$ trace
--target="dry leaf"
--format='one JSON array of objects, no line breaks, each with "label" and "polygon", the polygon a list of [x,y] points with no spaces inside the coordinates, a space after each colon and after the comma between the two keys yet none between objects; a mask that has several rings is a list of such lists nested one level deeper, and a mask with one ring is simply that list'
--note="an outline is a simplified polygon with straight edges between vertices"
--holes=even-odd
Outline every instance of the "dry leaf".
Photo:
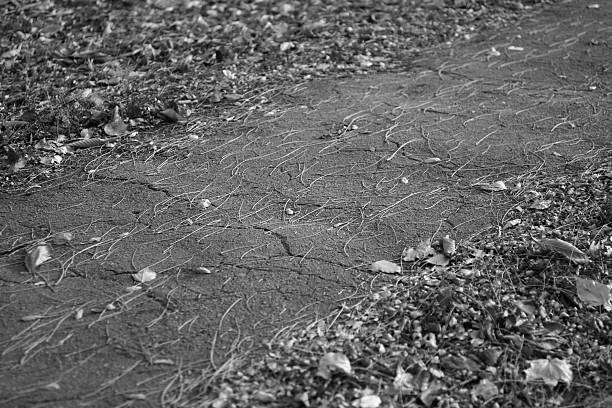
[{"label": "dry leaf", "polygon": [[317,375],[325,379],[329,380],[331,377],[331,371],[338,371],[350,375],[352,371],[351,365],[349,360],[344,354],[340,353],[335,353],[331,352],[326,354],[320,359],[318,368]]},{"label": "dry leaf", "polygon": [[509,221],[504,224],[503,229],[507,229],[519,225],[522,221],[522,220],[518,218]]},{"label": "dry leaf", "polygon": [[504,182],[502,181],[495,181],[497,182],[489,183],[484,183],[476,184],[479,188],[486,191],[490,191],[494,192],[506,190],[507,188]]},{"label": "dry leaf", "polygon": [[158,112],[158,116],[162,119],[168,122],[175,123],[176,123],[182,120],[181,116],[173,109],[169,108]]},{"label": "dry leaf", "polygon": [[403,261],[407,262],[411,262],[415,261],[419,259],[423,259],[431,255],[433,255],[437,252],[431,246],[431,242],[428,240],[424,240],[419,243],[416,248],[408,248],[404,249],[402,256]]},{"label": "dry leaf", "polygon": [[572,380],[572,373],[570,365],[564,360],[554,358],[552,359],[542,359],[527,361],[531,366],[525,370],[527,381],[532,381],[543,380],[547,385],[556,386],[559,381],[566,382],[568,385]]},{"label": "dry leaf", "polygon": [[54,235],[52,239],[53,244],[58,245],[62,245],[66,244],[71,241],[74,237],[72,233],[68,232],[59,232],[55,234]]},{"label": "dry leaf", "polygon": [[545,249],[562,255],[566,258],[578,264],[588,263],[589,259],[587,255],[573,245],[565,241],[558,239],[541,239],[543,240],[535,240],[541,247]]},{"label": "dry leaf", "polygon": [[439,266],[447,266],[449,263],[450,259],[446,256],[443,254],[437,254],[433,256],[427,259],[426,258],[426,262],[432,265]]},{"label": "dry leaf", "polygon": [[491,399],[498,395],[499,391],[496,385],[489,380],[484,377],[477,385],[472,388],[471,393],[472,397],[476,400],[478,396],[479,397],[486,401]]},{"label": "dry leaf", "polygon": [[370,265],[370,270],[373,272],[380,272],[384,273],[397,274],[401,273],[401,267],[398,265],[392,262],[384,260],[380,260],[375,262]]},{"label": "dry leaf", "polygon": [[51,257],[51,252],[49,246],[45,245],[39,245],[32,249],[27,252],[24,262],[26,267],[29,272],[34,274],[38,266],[52,258]]},{"label": "dry leaf", "polygon": [[606,285],[590,279],[585,279],[578,277],[576,282],[577,294],[582,301],[592,306],[603,306],[607,310],[612,310],[612,299],[610,291],[612,287],[612,285]]},{"label": "dry leaf", "polygon": [[107,135],[112,136],[121,136],[127,133],[127,125],[123,121],[119,113],[119,107],[115,106],[113,114],[112,120],[103,127],[104,131]]},{"label": "dry leaf", "polygon": [[406,372],[399,364],[396,370],[396,375],[393,382],[393,386],[398,393],[411,393],[415,390],[414,380],[414,376],[410,373]]},{"label": "dry leaf", "polygon": [[375,395],[365,395],[367,396],[362,396],[362,397],[353,401],[351,405],[356,408],[377,408],[381,405],[382,401],[381,401],[380,397],[379,397]]},{"label": "dry leaf", "polygon": [[442,247],[442,253],[449,258],[450,258],[455,254],[456,250],[456,242],[447,235],[448,236],[446,236],[440,240]]},{"label": "dry leaf", "polygon": [[145,283],[153,280],[156,279],[156,273],[148,267],[145,267],[135,274],[132,274],[132,277],[137,281],[143,283]]},{"label": "dry leaf", "polygon": [[438,396],[442,391],[444,387],[440,381],[436,380],[431,382],[427,388],[421,393],[419,397],[421,401],[426,407],[431,407],[434,402]]},{"label": "dry leaf", "polygon": [[552,203],[552,201],[550,200],[538,200],[531,205],[530,208],[535,209],[541,210],[549,208]]}]

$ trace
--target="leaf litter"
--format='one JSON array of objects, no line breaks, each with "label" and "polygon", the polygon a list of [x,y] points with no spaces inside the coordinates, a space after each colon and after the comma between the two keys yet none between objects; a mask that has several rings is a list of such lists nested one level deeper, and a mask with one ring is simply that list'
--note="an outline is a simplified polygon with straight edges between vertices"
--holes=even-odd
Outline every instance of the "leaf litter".
[{"label": "leaf litter", "polygon": [[[475,406],[494,400],[500,406],[536,406],[542,401],[553,401],[540,406],[578,406],[597,392],[607,396],[612,390],[609,379],[612,321],[607,309],[610,298],[609,271],[612,266],[612,253],[599,250],[591,253],[590,263],[580,262],[582,255],[566,244],[588,247],[595,237],[609,247],[612,243],[612,225],[597,213],[608,198],[600,192],[612,191],[612,179],[609,165],[604,168],[590,168],[582,172],[557,176],[542,176],[512,188],[511,194],[525,194],[528,188],[549,196],[552,204],[544,210],[517,205],[504,216],[508,219],[522,218],[513,228],[480,236],[456,246],[449,262],[445,267],[428,266],[427,260],[443,254],[443,241],[424,241],[403,251],[402,260],[413,264],[409,273],[400,276],[394,284],[385,284],[372,291],[369,296],[330,314],[328,318],[284,333],[276,337],[263,361],[253,363],[236,377],[231,374],[215,383],[215,389],[224,389],[226,403],[248,400],[254,386],[301,404],[305,401],[311,406],[333,406],[339,395],[350,405],[360,406],[370,394],[381,399],[380,406]],[[532,239],[534,233],[545,236],[546,251]],[[549,249],[564,255],[560,259],[547,256]],[[276,396],[269,406],[284,406]],[[580,382],[574,379],[579,366]],[[323,324],[326,330],[316,330]]]},{"label": "leaf litter", "polygon": [[[246,373],[231,373],[208,382],[204,394],[224,403],[249,401],[250,396],[283,396],[311,406],[327,405],[337,397],[360,404],[376,403],[368,389],[374,389],[383,404],[411,404],[417,399],[426,406],[437,404],[468,406],[476,399],[497,395],[499,405],[520,406],[519,392],[530,404],[541,396],[554,396],[555,391],[539,387],[540,380],[551,385],[571,381],[571,366],[588,359],[580,383],[573,384],[573,394],[567,395],[568,403],[596,389],[606,389],[606,367],[610,367],[610,318],[604,313],[582,310],[574,297],[590,305],[604,302],[602,283],[608,275],[612,253],[611,230],[602,197],[610,190],[610,173],[596,169],[581,175],[588,183],[568,179],[526,181],[550,199],[550,205],[517,206],[508,216],[522,221],[498,237],[487,237],[446,254],[430,246],[410,248],[402,256],[406,262],[416,262],[414,276],[402,276],[396,284],[374,291],[369,297],[327,320],[329,327],[323,334],[308,326],[275,339],[269,355]],[[128,127],[119,114],[118,105],[135,110],[125,117],[144,127],[161,108],[154,99],[163,95],[148,91],[141,101],[118,84],[127,77],[133,86],[148,81],[175,86],[168,100],[180,95],[191,103],[235,103],[265,72],[267,80],[280,81],[288,76],[307,77],[390,68],[389,52],[412,55],[413,50],[382,48],[343,52],[343,44],[367,35],[377,36],[377,24],[357,12],[336,15],[327,8],[310,7],[321,19],[291,11],[292,3],[273,11],[266,23],[277,34],[267,43],[253,45],[248,38],[214,23],[245,15],[247,31],[261,36],[258,9],[263,2],[253,2],[246,13],[234,13],[242,6],[230,2],[183,15],[194,19],[193,33],[182,33],[188,41],[179,41],[170,50],[152,39],[164,33],[154,6],[135,28],[146,40],[136,43],[130,33],[105,25],[103,35],[117,35],[115,45],[127,52],[115,62],[136,67],[123,73],[112,67],[114,50],[108,44],[98,50],[74,49],[59,49],[53,56],[58,63],[81,68],[91,63],[90,73],[73,78],[78,87],[90,82],[106,87],[103,95],[89,101],[90,106],[69,111],[67,120],[61,119],[62,103],[70,99],[68,88],[52,88],[59,103],[43,95],[50,89],[34,90],[44,103],[32,107],[42,118],[36,122],[42,129],[34,138],[56,140],[59,146],[77,142],[71,135],[64,141],[48,129],[89,127],[94,133],[86,133],[82,140],[91,140],[107,128],[123,137]],[[210,54],[193,58],[203,76],[201,90],[169,79],[158,58],[186,52],[199,37]],[[25,60],[19,59],[26,53],[45,62],[51,53],[35,49],[38,39],[25,29],[25,41],[1,55],[6,75],[20,75]],[[579,252],[557,245],[545,249],[562,254],[565,260],[547,259],[533,250],[527,238],[534,233],[589,249],[597,239],[594,262],[574,262],[583,259]],[[443,19],[427,18],[430,3],[435,11],[450,2],[423,2],[424,8],[402,17],[413,22],[422,46],[439,33]],[[28,144],[32,134],[20,130],[5,141],[5,157],[15,172],[36,156]],[[456,14],[466,27],[495,15],[497,8],[466,0],[466,14]],[[17,109],[28,108],[17,81],[7,81],[18,85],[2,88],[15,103],[3,115],[16,116]],[[328,25],[351,26],[353,34],[329,42]],[[50,258],[46,248],[25,261],[32,271]],[[334,352],[336,357],[327,359],[328,378],[317,377],[317,358]],[[443,268],[423,268],[426,260],[440,255],[450,262]],[[304,16],[298,32],[282,24],[290,15]],[[45,17],[48,11],[43,2],[32,7],[34,21]],[[591,278],[589,285],[574,280],[576,270],[566,259],[580,265],[580,273]],[[187,57],[168,70],[197,70]],[[245,69],[263,61],[271,67],[282,64],[281,69],[259,70]],[[59,30],[47,25],[39,34],[48,41]],[[509,190],[503,181],[484,186],[486,191]],[[213,73],[232,59],[238,65],[221,71],[223,79]],[[311,55],[330,56],[334,64],[322,63]],[[106,106],[110,103],[117,103],[110,121]],[[74,11],[65,17],[77,21],[84,16]],[[73,24],[74,31],[66,30],[66,36],[72,39],[80,26]],[[228,48],[210,41],[227,38]],[[335,373],[353,373],[350,381]],[[45,79],[64,72],[58,68]],[[297,32],[305,37],[288,41]],[[496,57],[502,54],[493,48],[490,55]],[[104,2],[98,2],[95,7],[108,7]],[[253,386],[267,389],[253,392]],[[189,95],[200,90],[202,96]],[[128,11],[121,16],[131,18]]]},{"label": "leaf litter", "polygon": [[[61,172],[70,152],[49,154],[32,148],[40,139],[53,140],[60,134],[67,138],[60,143],[78,149],[94,146],[94,139],[103,147],[146,152],[150,147],[139,137],[136,142],[125,137],[129,128],[138,133],[171,123],[178,125],[187,125],[193,108],[198,107],[198,115],[217,121],[239,116],[271,101],[270,89],[288,82],[399,69],[429,46],[456,39],[471,38],[482,28],[501,27],[540,5],[541,1],[525,0],[525,7],[518,8],[502,2],[492,4],[483,0],[441,1],[418,0],[398,3],[320,2],[221,1],[217,2],[167,0],[142,2],[127,1],[93,2],[86,7],[78,7],[72,2],[35,2],[23,8],[16,2],[7,2],[2,12],[4,30],[1,40],[0,67],[3,71],[2,94],[6,96],[0,115],[0,123],[13,129],[3,134],[4,151],[0,151],[0,169],[16,180],[24,172],[42,179],[50,172]],[[24,75],[33,66],[46,66],[36,70],[37,83],[23,87]],[[268,93],[268,101],[253,105],[243,96]],[[121,138],[110,144],[103,143],[103,136]],[[436,163],[440,158],[430,157],[425,162]],[[79,144],[79,135],[90,144]],[[177,103],[188,113],[178,112]]]}]

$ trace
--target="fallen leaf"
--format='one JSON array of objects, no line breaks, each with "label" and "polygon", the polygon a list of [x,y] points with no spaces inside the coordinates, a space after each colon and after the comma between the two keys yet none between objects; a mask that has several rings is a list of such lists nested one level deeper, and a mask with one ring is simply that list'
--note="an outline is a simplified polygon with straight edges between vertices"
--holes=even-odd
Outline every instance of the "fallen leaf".
[{"label": "fallen leaf", "polygon": [[540,240],[535,240],[539,245],[546,250],[548,250],[562,255],[566,258],[578,264],[588,263],[589,259],[587,255],[573,245],[565,241],[558,239],[544,239]]},{"label": "fallen leaf", "polygon": [[471,392],[472,398],[476,399],[479,397],[486,401],[491,399],[498,395],[499,391],[496,385],[489,380],[484,377],[477,385],[472,388]]},{"label": "fallen leaf", "polygon": [[398,366],[396,370],[396,375],[393,382],[393,386],[398,393],[411,393],[415,390],[414,380],[414,376],[410,373],[406,372],[401,366]]},{"label": "fallen leaf", "polygon": [[429,384],[429,387],[422,392],[419,397],[421,401],[426,407],[430,407],[441,392],[443,390],[443,386],[440,382],[436,380]]},{"label": "fallen leaf", "polygon": [[30,273],[34,274],[38,266],[51,259],[51,252],[49,246],[42,244],[44,245],[39,245],[32,249],[27,252],[24,262],[27,269]]},{"label": "fallen leaf", "polygon": [[480,368],[479,364],[475,361],[467,357],[460,355],[448,355],[441,359],[440,363],[445,369],[452,370],[466,370],[470,372],[479,370]]},{"label": "fallen leaf", "polygon": [[419,259],[419,254],[416,249],[411,247],[412,248],[405,248],[403,251],[402,256],[402,260],[406,262],[413,262]]},{"label": "fallen leaf", "polygon": [[365,395],[367,396],[362,396],[362,397],[353,401],[351,405],[356,408],[377,408],[381,405],[382,401],[381,401],[380,397],[379,397],[375,395]]},{"label": "fallen leaf", "polygon": [[352,371],[351,364],[348,358],[344,354],[340,353],[335,353],[331,352],[326,354],[320,359],[318,368],[317,375],[325,379],[330,380],[332,371],[336,371],[344,373],[350,375]]},{"label": "fallen leaf", "polygon": [[180,122],[181,118],[177,112],[173,109],[169,108],[158,112],[158,116],[162,119],[168,122],[175,123]]},{"label": "fallen leaf", "polygon": [[489,183],[482,183],[476,184],[476,186],[483,190],[487,191],[496,192],[506,190],[508,189],[503,181],[495,181],[497,182]]},{"label": "fallen leaf", "polygon": [[592,306],[603,306],[607,311],[612,310],[612,297],[610,292],[612,285],[606,285],[593,280],[577,277],[576,285],[578,297],[584,302]]},{"label": "fallen leaf", "polygon": [[509,221],[504,224],[503,229],[506,229],[517,226],[517,225],[521,224],[522,220],[517,218]]},{"label": "fallen leaf", "polygon": [[427,257],[436,253],[429,240],[424,240],[419,243],[416,248],[408,248],[404,249],[402,256],[403,261],[408,262],[412,262],[419,259],[423,259]]},{"label": "fallen leaf", "polygon": [[52,239],[53,244],[58,245],[64,245],[71,241],[74,237],[72,233],[68,232],[59,232],[55,234],[54,235]]},{"label": "fallen leaf", "polygon": [[525,370],[527,381],[532,381],[543,380],[547,385],[556,386],[559,381],[566,382],[568,385],[572,380],[572,373],[570,365],[564,360],[554,358],[552,359],[540,359],[527,361],[531,366]]},{"label": "fallen leaf", "polygon": [[198,266],[193,269],[194,272],[198,273],[207,274],[211,274],[212,272],[211,270],[203,266]]},{"label": "fallen leaf", "polygon": [[491,47],[491,49],[489,51],[489,56],[500,56],[501,54],[495,47]]},{"label": "fallen leaf", "polygon": [[442,252],[446,257],[450,258],[455,254],[456,250],[456,242],[447,235],[440,240],[442,248]]},{"label": "fallen leaf", "polygon": [[42,387],[43,389],[50,390],[60,390],[61,388],[58,382],[54,382],[47,384]]},{"label": "fallen leaf", "polygon": [[446,256],[443,254],[437,254],[427,259],[424,261],[432,265],[439,266],[447,266],[449,263],[450,259]]},{"label": "fallen leaf", "polygon": [[531,205],[530,208],[534,209],[538,209],[541,210],[549,208],[552,203],[552,201],[550,200],[538,200]]},{"label": "fallen leaf", "polygon": [[441,159],[437,157],[431,157],[433,158],[428,158],[423,160],[423,163],[428,164],[430,164],[437,163],[441,161]]},{"label": "fallen leaf", "polygon": [[145,267],[135,274],[132,274],[132,277],[137,281],[143,283],[145,283],[153,280],[156,279],[156,273],[148,267]]},{"label": "fallen leaf", "polygon": [[115,106],[112,118],[112,120],[103,127],[104,131],[107,135],[112,136],[121,136],[127,133],[127,125],[123,121],[119,113],[119,107]]},{"label": "fallen leaf", "polygon": [[384,273],[397,274],[401,273],[401,267],[398,265],[392,262],[384,260],[373,262],[370,266],[370,270],[373,272],[379,272]]}]

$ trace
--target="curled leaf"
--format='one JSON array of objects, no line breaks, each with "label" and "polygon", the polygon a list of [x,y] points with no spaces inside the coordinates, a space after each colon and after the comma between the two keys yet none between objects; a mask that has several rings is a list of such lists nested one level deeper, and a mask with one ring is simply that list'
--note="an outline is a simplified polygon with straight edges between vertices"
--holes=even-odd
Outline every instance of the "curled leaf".
[{"label": "curled leaf", "polygon": [[35,247],[27,252],[24,262],[27,269],[30,273],[35,273],[38,266],[51,259],[51,252],[49,246],[45,244]]},{"label": "curled leaf", "polygon": [[592,306],[603,306],[607,310],[612,310],[612,299],[610,291],[612,287],[612,285],[606,285],[590,279],[585,279],[578,277],[576,282],[577,294],[582,301]]},{"label": "curled leaf", "polygon": [[133,279],[139,282],[144,283],[151,281],[155,279],[156,279],[156,274],[153,270],[148,267],[145,267],[135,274],[132,274]]},{"label": "curled leaf", "polygon": [[107,135],[112,136],[121,136],[127,133],[127,125],[123,121],[119,113],[119,107],[115,106],[112,118],[112,120],[103,127],[104,131]]},{"label": "curled leaf", "polygon": [[333,371],[341,372],[350,375],[352,371],[351,364],[348,358],[344,354],[340,353],[335,353],[331,352],[327,353],[320,359],[318,368],[317,375],[325,379],[330,379]]},{"label": "curled leaf", "polygon": [[584,264],[589,262],[588,256],[583,252],[573,245],[565,241],[558,239],[544,239],[535,241],[544,249],[560,254],[569,260],[574,262],[578,264]]},{"label": "curled leaf", "polygon": [[541,359],[528,361],[530,367],[525,370],[527,381],[532,381],[543,380],[547,385],[556,386],[560,380],[568,384],[572,382],[572,373],[570,365],[565,360],[555,358],[551,359]]}]

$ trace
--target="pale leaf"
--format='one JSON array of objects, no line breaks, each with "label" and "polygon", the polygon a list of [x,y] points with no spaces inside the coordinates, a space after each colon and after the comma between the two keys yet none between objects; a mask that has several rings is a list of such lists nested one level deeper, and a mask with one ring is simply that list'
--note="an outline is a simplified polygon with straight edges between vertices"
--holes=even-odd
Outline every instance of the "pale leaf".
[{"label": "pale leaf", "polygon": [[24,262],[27,269],[30,273],[35,273],[38,266],[51,259],[51,252],[49,246],[45,245],[39,245],[27,252]]},{"label": "pale leaf", "polygon": [[396,375],[393,382],[393,386],[398,393],[411,393],[415,390],[414,380],[414,376],[410,373],[406,372],[399,364],[396,370]]},{"label": "pale leaf", "polygon": [[424,240],[419,243],[416,248],[405,248],[402,255],[402,259],[407,262],[411,262],[415,261],[419,259],[423,259],[427,257],[436,253],[436,252],[431,245],[431,242],[428,240]]},{"label": "pale leaf", "polygon": [[447,235],[448,236],[446,236],[440,240],[442,246],[442,250],[443,254],[449,258],[450,258],[455,254],[456,250],[456,242]]},{"label": "pale leaf", "polygon": [[351,364],[348,358],[344,354],[340,353],[335,353],[331,352],[327,353],[320,359],[318,368],[317,375],[325,379],[330,379],[332,371],[341,372],[350,375],[352,371]]},{"label": "pale leaf", "polygon": [[375,395],[365,395],[367,396],[362,396],[362,397],[353,401],[351,405],[356,408],[377,408],[381,405],[382,401],[381,401],[380,397],[379,397]]},{"label": "pale leaf", "polygon": [[530,367],[525,370],[527,381],[532,381],[543,380],[547,385],[556,386],[560,381],[569,384],[572,380],[572,371],[570,365],[564,360],[554,358],[552,359],[541,359],[528,361]]},{"label": "pale leaf", "polygon": [[53,244],[58,245],[62,245],[66,244],[71,241],[74,237],[73,233],[67,232],[59,232],[53,235]]},{"label": "pale leaf", "polygon": [[589,259],[587,255],[579,249],[573,245],[565,241],[558,239],[543,239],[536,242],[544,249],[560,254],[569,260],[579,264],[589,263]]},{"label": "pale leaf", "polygon": [[103,127],[104,131],[107,135],[112,136],[121,136],[127,133],[127,125],[123,121],[119,113],[119,107],[116,105],[113,113],[112,120]]},{"label": "pale leaf", "polygon": [[580,300],[592,306],[603,306],[607,310],[612,310],[612,299],[610,291],[612,285],[606,285],[590,279],[585,279],[578,277],[576,282],[577,294]]},{"label": "pale leaf", "polygon": [[484,183],[476,184],[479,188],[486,191],[490,191],[494,192],[506,190],[507,188],[504,182],[502,181],[495,181],[497,182],[489,183]]},{"label": "pale leaf", "polygon": [[481,397],[485,401],[493,398],[498,395],[499,391],[498,387],[493,383],[489,379],[483,378],[477,385],[472,388],[471,393],[473,398]]},{"label": "pale leaf", "polygon": [[373,272],[377,272],[393,274],[397,274],[401,273],[401,267],[398,265],[392,262],[384,260],[373,262],[370,266],[370,270]]},{"label": "pale leaf", "polygon": [[411,247],[412,248],[405,248],[403,251],[402,256],[402,260],[406,262],[413,262],[417,260],[419,256],[417,250]]},{"label": "pale leaf", "polygon": [[550,201],[552,200],[538,200],[530,206],[530,208],[535,209],[541,210],[549,208],[552,202]]},{"label": "pale leaf", "polygon": [[153,270],[148,267],[145,267],[135,274],[132,274],[133,279],[139,282],[144,283],[151,281],[155,279],[156,279],[156,274]]}]

